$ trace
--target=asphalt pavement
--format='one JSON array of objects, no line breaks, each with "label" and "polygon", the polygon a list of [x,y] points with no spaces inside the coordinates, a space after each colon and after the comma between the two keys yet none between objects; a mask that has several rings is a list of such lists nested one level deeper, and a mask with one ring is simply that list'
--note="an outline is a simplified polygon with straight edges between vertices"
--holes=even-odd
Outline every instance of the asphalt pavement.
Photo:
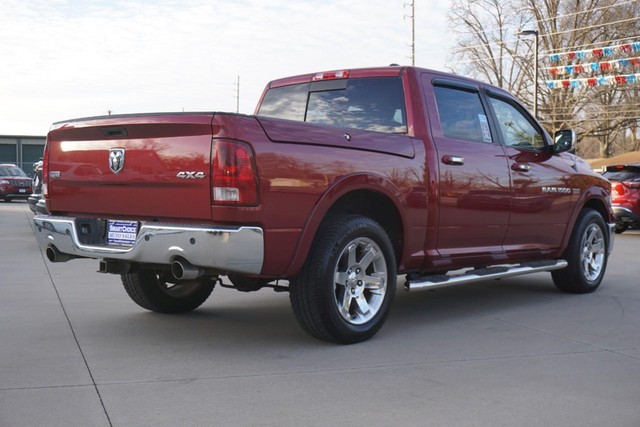
[{"label": "asphalt pavement", "polygon": [[161,315],[142,310],[128,298],[117,276],[96,273],[98,261],[84,260],[53,264],[45,260],[37,245],[31,227],[32,215],[25,202],[0,203],[0,426],[396,426],[640,426],[640,233],[630,232],[618,236],[603,284],[593,295],[568,295],[556,291],[548,272],[433,291],[404,292],[400,282],[392,311],[383,329],[369,342],[348,346],[331,345],[308,337],[294,320],[287,294],[265,289],[250,294],[218,287],[202,308],[185,315]]}]

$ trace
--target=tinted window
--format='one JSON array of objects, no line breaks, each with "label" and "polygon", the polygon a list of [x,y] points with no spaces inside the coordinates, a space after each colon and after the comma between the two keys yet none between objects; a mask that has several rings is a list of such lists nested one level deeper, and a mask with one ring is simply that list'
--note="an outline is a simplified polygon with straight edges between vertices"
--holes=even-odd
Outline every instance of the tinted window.
[{"label": "tinted window", "polygon": [[306,118],[307,122],[326,124],[343,127],[394,133],[401,133],[406,132],[406,124],[402,83],[399,78],[369,78],[367,79],[349,79],[346,89],[314,92],[310,92]]},{"label": "tinted window", "polygon": [[260,115],[342,127],[392,133],[403,133],[407,131],[404,97],[401,78],[377,78],[349,79],[340,88],[324,90],[332,85],[302,84],[272,89],[268,91],[258,113]]},{"label": "tinted window", "polygon": [[473,92],[445,87],[435,86],[434,88],[438,109],[438,113],[442,130],[445,136],[449,138],[459,139],[478,142],[492,143],[491,134],[486,115],[477,92]]},{"label": "tinted window", "polygon": [[545,147],[543,136],[537,128],[533,125],[528,117],[517,109],[514,105],[500,99],[494,98],[490,98],[491,105],[495,113],[503,140],[505,145],[524,148],[530,148],[539,149]]},{"label": "tinted window", "polygon": [[300,121],[304,121],[307,98],[309,88],[309,84],[303,84],[279,87],[268,90],[261,104],[258,114],[263,116],[279,118]]}]

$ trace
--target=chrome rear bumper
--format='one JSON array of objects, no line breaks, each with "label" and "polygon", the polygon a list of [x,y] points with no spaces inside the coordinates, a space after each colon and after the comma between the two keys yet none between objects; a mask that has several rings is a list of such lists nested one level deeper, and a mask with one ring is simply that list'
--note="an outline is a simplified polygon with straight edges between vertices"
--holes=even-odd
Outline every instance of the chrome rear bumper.
[{"label": "chrome rear bumper", "polygon": [[183,258],[195,266],[220,270],[224,272],[235,272],[249,274],[257,274],[261,273],[264,257],[264,242],[263,231],[260,227],[202,226],[189,226],[173,224],[142,222],[135,242],[133,246],[88,245],[80,243],[74,218],[39,215],[35,215],[34,220],[36,228],[35,233],[40,245],[44,249],[53,247],[60,253],[74,257],[82,257],[100,259],[113,259],[131,262],[169,265],[177,258]]}]

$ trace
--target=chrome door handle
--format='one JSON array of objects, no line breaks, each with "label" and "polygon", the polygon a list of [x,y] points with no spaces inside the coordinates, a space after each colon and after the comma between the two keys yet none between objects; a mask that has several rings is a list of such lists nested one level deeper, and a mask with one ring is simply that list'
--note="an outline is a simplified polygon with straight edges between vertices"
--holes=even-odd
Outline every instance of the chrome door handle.
[{"label": "chrome door handle", "polygon": [[463,165],[464,163],[464,158],[459,156],[448,155],[444,155],[441,160],[444,164],[453,165]]},{"label": "chrome door handle", "polygon": [[511,167],[511,169],[515,171],[526,172],[530,171],[530,167],[528,164],[524,163],[513,163]]}]

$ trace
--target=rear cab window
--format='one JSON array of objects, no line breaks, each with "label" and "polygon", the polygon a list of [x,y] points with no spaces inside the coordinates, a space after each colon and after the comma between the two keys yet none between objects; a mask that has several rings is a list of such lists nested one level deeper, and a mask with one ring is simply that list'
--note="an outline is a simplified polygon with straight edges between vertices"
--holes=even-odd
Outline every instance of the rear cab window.
[{"label": "rear cab window", "polygon": [[258,111],[259,116],[278,118],[345,128],[402,134],[407,132],[406,113],[402,81],[400,77],[368,77],[318,81],[271,88],[267,91]]}]

